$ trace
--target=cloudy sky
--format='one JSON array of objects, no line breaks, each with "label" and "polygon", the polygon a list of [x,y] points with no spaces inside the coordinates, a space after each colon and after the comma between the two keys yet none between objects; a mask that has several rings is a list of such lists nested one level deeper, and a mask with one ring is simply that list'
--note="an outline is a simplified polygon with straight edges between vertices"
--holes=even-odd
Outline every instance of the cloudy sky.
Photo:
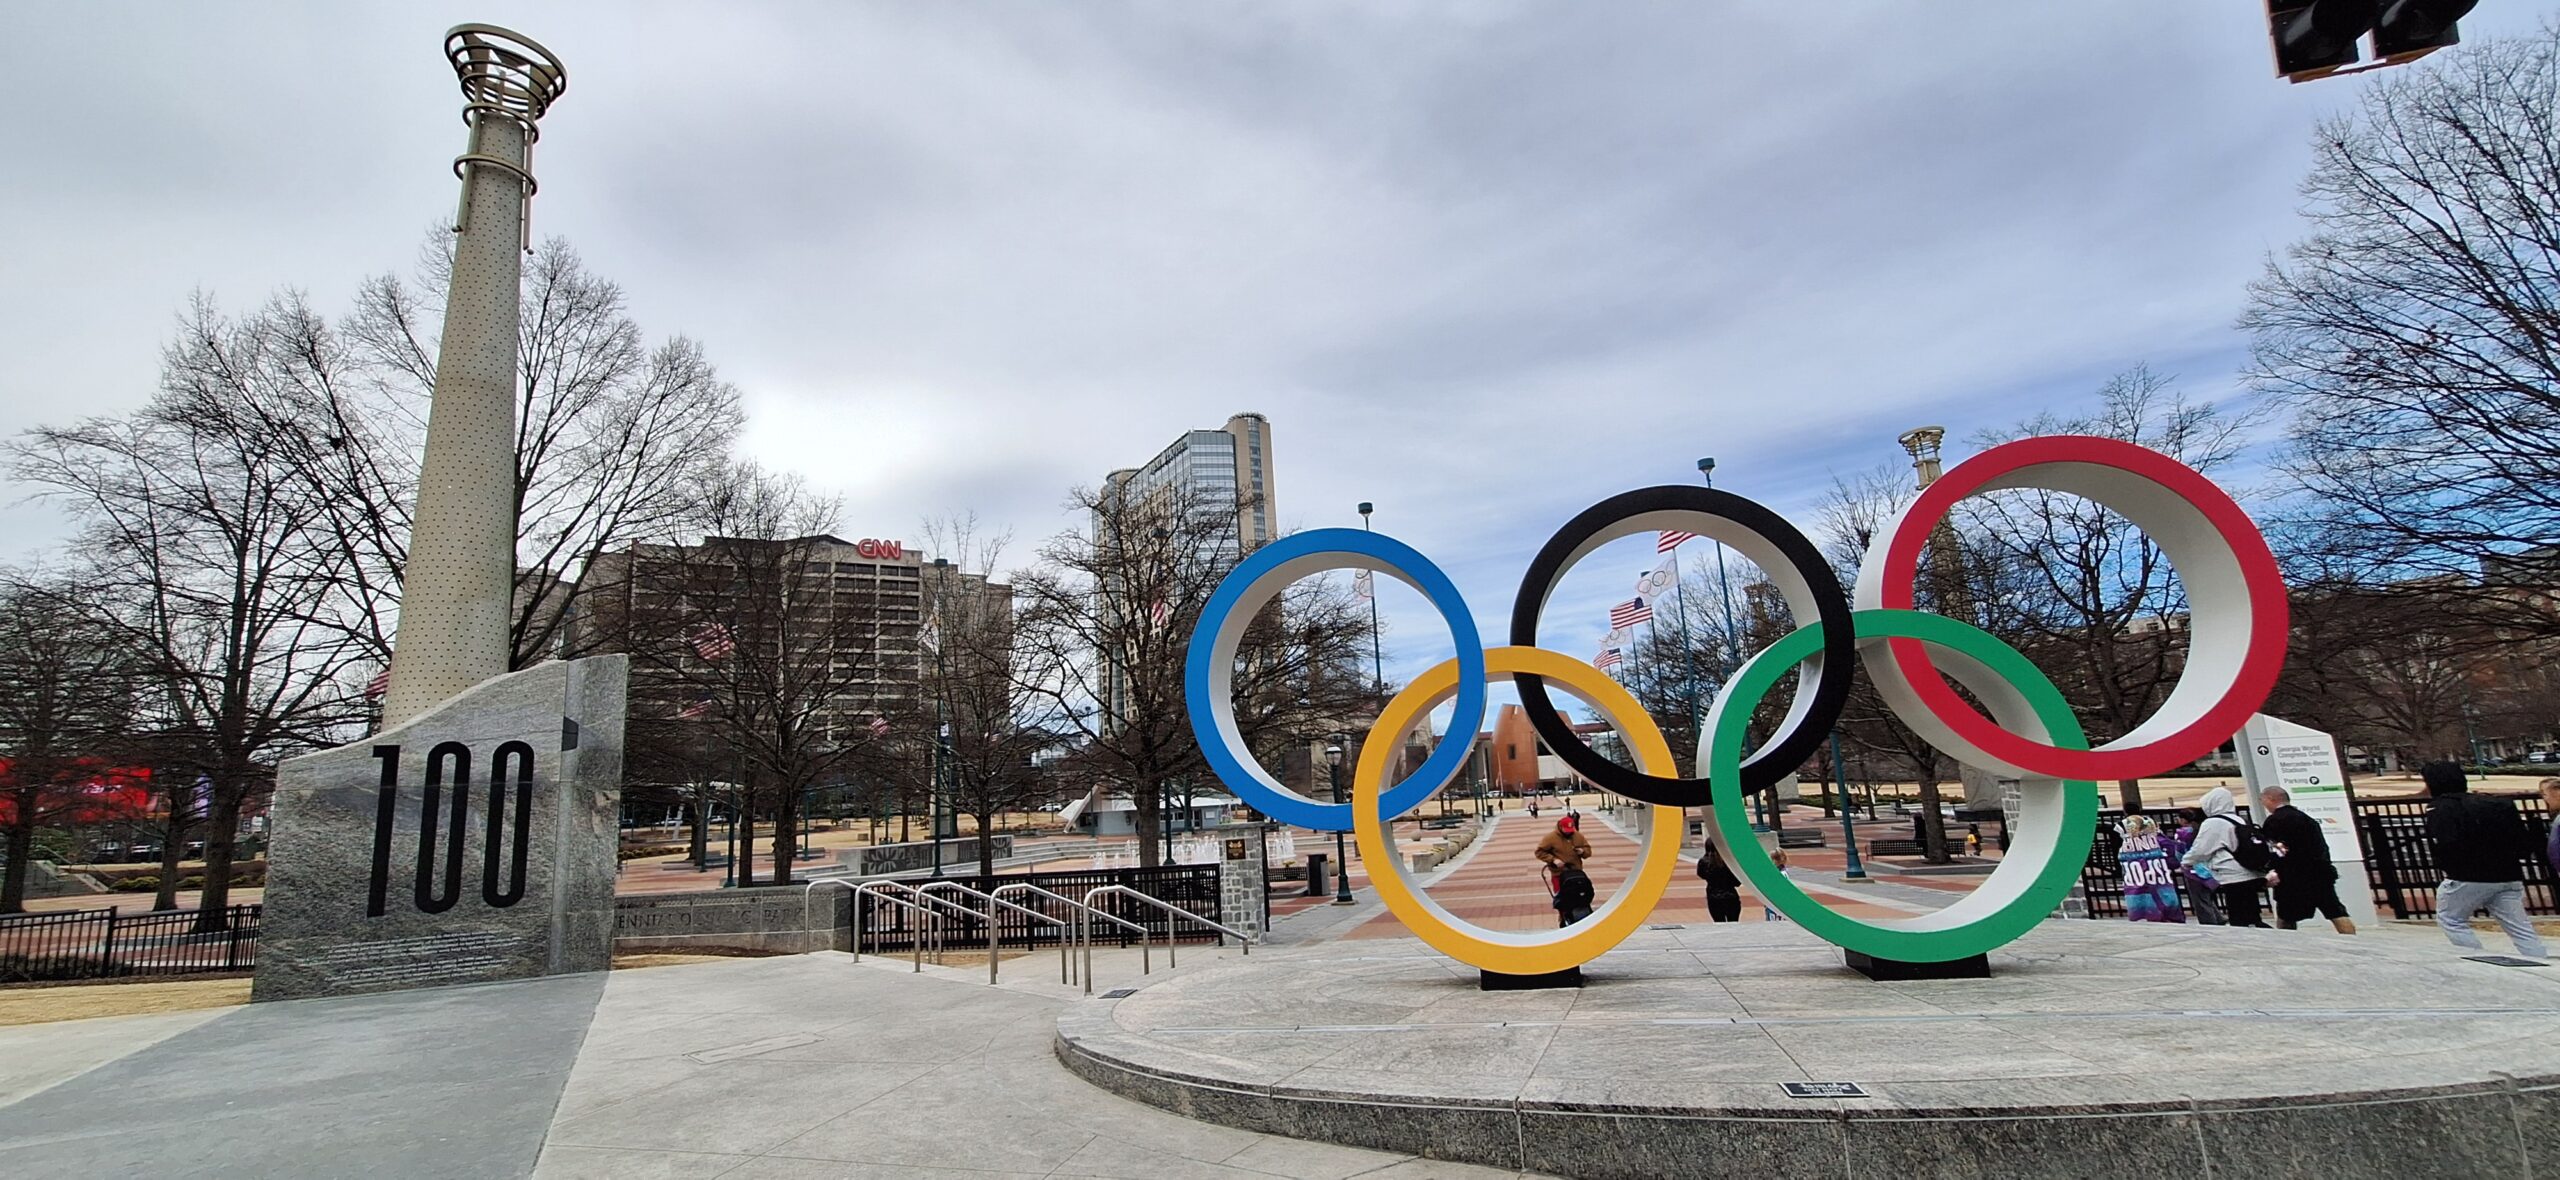
[{"label": "cloudy sky", "polygon": [[[1831,476],[1899,459],[1895,433],[1931,421],[1958,437],[2047,408],[2077,409],[2106,374],[2145,361],[2202,398],[2233,396],[2243,284],[2300,231],[2295,190],[2315,121],[2350,104],[2364,80],[2289,86],[2272,76],[2259,0],[2130,5],[1731,0],[1684,4],[1331,3],[566,5],[484,1],[468,5],[19,5],[0,53],[0,97],[15,114],[0,211],[0,432],[135,406],[153,390],[159,346],[191,289],[242,307],[289,286],[339,308],[363,275],[410,267],[423,234],[451,209],[464,130],[440,35],[462,19],[518,27],[567,60],[571,90],[544,123],[534,224],[622,283],[650,333],[696,336],[748,399],[750,453],[845,495],[847,536],[913,536],[922,517],[969,509],[1015,533],[1014,559],[1066,526],[1064,492],[1248,408],[1273,420],[1281,520],[1292,528],[1358,524],[1352,505],[1375,500],[1378,524],[1441,560],[1498,634],[1519,568],[1551,528],[1594,499],[1641,483],[1690,480],[1697,456],[1717,456],[1719,483],[1809,520]],[[55,510],[21,502],[0,513],[0,560],[30,560],[64,534]],[[1429,620],[1395,598],[1399,666],[1447,651]],[[2463,24],[2474,37],[2539,21],[2543,6],[2497,1]],[[1579,614],[1635,572],[1612,551],[1570,605]],[[1552,645],[1579,652],[1597,620],[1577,620]]]}]

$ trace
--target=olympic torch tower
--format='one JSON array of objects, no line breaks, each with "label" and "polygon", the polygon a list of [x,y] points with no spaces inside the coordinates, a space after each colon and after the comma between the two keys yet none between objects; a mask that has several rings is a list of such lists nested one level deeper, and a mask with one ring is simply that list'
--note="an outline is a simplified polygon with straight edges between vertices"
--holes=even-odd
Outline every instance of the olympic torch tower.
[{"label": "olympic torch tower", "polygon": [[515,420],[521,263],[529,244],[529,202],[536,189],[530,158],[540,119],[566,89],[565,69],[557,57],[528,37],[493,25],[463,24],[449,31],[444,46],[466,99],[467,151],[453,162],[462,184],[447,301],[393,659],[381,723],[387,729],[509,669],[515,587]]},{"label": "olympic torch tower", "polygon": [[612,948],[628,656],[611,654],[547,661],[510,672],[510,622],[515,594],[515,492],[519,298],[537,122],[566,89],[560,60],[527,37],[489,25],[465,24],[448,32],[444,50],[462,85],[469,147],[453,164],[463,187],[397,639],[380,730],[358,741],[286,760],[277,768],[254,1000],[365,993],[605,970]]}]

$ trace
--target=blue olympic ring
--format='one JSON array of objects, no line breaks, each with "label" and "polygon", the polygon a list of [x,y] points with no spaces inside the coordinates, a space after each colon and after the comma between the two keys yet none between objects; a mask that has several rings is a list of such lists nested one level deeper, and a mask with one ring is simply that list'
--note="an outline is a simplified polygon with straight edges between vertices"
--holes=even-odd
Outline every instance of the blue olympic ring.
[{"label": "blue olympic ring", "polygon": [[[1381,533],[1336,528],[1307,531],[1267,544],[1246,558],[1222,582],[1204,608],[1186,655],[1186,709],[1211,772],[1251,806],[1276,820],[1319,831],[1353,830],[1351,803],[1315,803],[1279,784],[1245,750],[1233,709],[1233,662],[1242,634],[1254,616],[1290,582],[1333,569],[1364,569],[1393,576],[1423,594],[1447,621],[1456,650],[1459,684],[1448,732],[1472,734],[1482,729],[1489,684],[1479,632],[1464,600],[1447,576],[1416,550]],[[1472,741],[1441,741],[1416,771],[1381,796],[1384,814],[1397,815],[1422,803],[1434,789],[1456,777],[1472,749]]]}]

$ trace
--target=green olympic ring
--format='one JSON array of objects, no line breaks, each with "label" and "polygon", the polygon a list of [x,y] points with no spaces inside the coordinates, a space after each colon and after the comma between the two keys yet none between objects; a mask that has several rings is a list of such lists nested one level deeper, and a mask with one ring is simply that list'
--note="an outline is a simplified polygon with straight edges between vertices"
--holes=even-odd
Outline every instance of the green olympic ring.
[{"label": "green olympic ring", "polygon": [[[2018,828],[2004,860],[1976,889],[1936,912],[1870,922],[1839,913],[1808,895],[1782,872],[1751,832],[1742,791],[1716,791],[1710,807],[1727,858],[1777,911],[1826,941],[1876,958],[1912,962],[1944,962],[1984,953],[2018,938],[2055,910],[2075,882],[2092,846],[2099,799],[2094,781],[2033,777],[2021,780]],[[1937,667],[1983,702],[1997,723],[2063,749],[2086,750],[2086,736],[2060,691],[2023,655],[1991,634],[1956,619],[1909,610],[1866,609],[1851,615],[1862,659],[1892,658],[1882,648],[1886,639],[1913,639],[1932,645],[1948,656]],[[1823,647],[1821,623],[1802,626],[1745,663],[1716,701],[1707,721],[1710,740],[1707,778],[1714,783],[1739,782],[1747,727],[1758,704],[1782,676]]]}]

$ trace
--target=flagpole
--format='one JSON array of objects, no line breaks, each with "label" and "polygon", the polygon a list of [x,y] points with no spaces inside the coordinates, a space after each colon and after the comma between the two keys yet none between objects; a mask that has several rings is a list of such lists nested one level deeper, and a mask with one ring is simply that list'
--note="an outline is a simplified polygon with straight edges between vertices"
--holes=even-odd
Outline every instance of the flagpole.
[{"label": "flagpole", "polygon": [[[1384,692],[1380,638],[1379,617],[1374,594],[1374,576],[1372,576],[1369,598],[1369,607],[1372,618],[1373,680],[1383,710]],[[1374,505],[1365,501],[1358,504],[1357,509],[1363,524],[1364,533],[1371,531],[1370,519]]]},{"label": "flagpole", "polygon": [[1675,544],[1670,552],[1674,578],[1675,608],[1678,613],[1687,678],[1688,720],[1692,735],[1694,760],[1696,748],[1705,742],[1701,720],[1694,637],[1686,611],[1683,571]]}]

